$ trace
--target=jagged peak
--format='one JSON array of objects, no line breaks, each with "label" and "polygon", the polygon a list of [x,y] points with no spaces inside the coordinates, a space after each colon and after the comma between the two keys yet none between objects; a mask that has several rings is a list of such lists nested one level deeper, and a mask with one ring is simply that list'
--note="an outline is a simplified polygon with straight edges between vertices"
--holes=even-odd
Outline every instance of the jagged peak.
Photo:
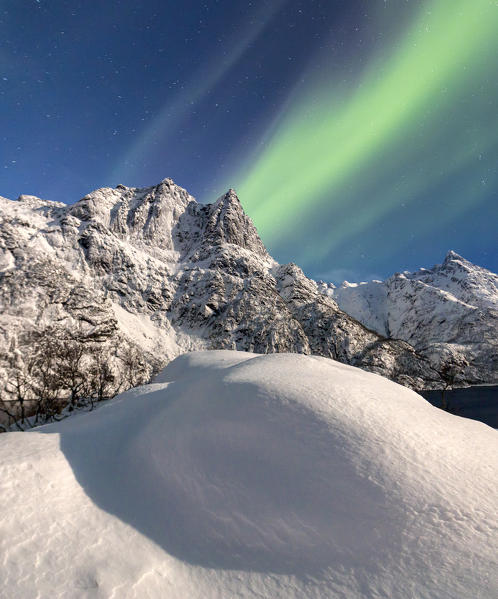
[{"label": "jagged peak", "polygon": [[107,191],[108,190],[114,192],[117,190],[134,194],[144,194],[160,190],[165,187],[168,189],[172,188],[187,193],[185,189],[175,183],[173,179],[169,177],[166,177],[156,184],[151,186],[139,187],[127,186],[121,183],[115,186],[115,188],[105,187],[96,190],[90,193],[86,197],[90,196],[97,192]]},{"label": "jagged peak", "polygon": [[32,195],[28,194],[21,194],[16,201],[30,204],[28,203],[37,203],[43,201],[42,199],[37,196]]},{"label": "jagged peak", "polygon": [[242,209],[242,206],[236,192],[232,187],[226,192],[217,198],[214,204],[215,206],[226,205],[224,206],[234,205]]},{"label": "jagged peak", "polygon": [[55,208],[66,207],[65,203],[42,199],[36,196],[28,194],[22,194],[17,198],[16,202],[28,207],[32,209],[36,209],[42,207]]},{"label": "jagged peak", "polygon": [[477,270],[479,271],[486,270],[481,267],[477,266],[451,249],[447,253],[443,262],[441,265],[436,267],[436,270],[446,271],[447,270],[451,272],[456,269],[460,271],[469,272]]},{"label": "jagged peak", "polygon": [[293,262],[288,262],[290,263],[286,263],[279,266],[279,271],[282,273],[291,273],[295,274],[304,275],[303,271],[302,270],[298,265]]},{"label": "jagged peak", "polygon": [[205,231],[205,239],[210,243],[229,243],[249,249],[263,257],[268,258],[267,252],[261,240],[253,223],[245,211],[234,189],[230,188],[227,192],[222,195],[212,204],[208,204],[208,219]]},{"label": "jagged peak", "polygon": [[443,264],[446,264],[451,261],[456,260],[468,262],[467,260],[453,250],[449,250],[446,255]]},{"label": "jagged peak", "polygon": [[[88,193],[80,200],[72,205],[75,206],[81,202],[96,201],[100,204],[105,204],[111,207],[121,202],[125,198],[132,200],[138,200],[151,196],[147,199],[155,200],[160,199],[162,195],[170,196],[173,193],[182,196],[188,197],[190,201],[194,199],[185,189],[175,184],[172,179],[166,178],[156,185],[144,187],[132,187],[122,184],[118,184],[115,188],[109,187],[104,187],[96,189]],[[166,188],[166,194],[163,193]]]}]

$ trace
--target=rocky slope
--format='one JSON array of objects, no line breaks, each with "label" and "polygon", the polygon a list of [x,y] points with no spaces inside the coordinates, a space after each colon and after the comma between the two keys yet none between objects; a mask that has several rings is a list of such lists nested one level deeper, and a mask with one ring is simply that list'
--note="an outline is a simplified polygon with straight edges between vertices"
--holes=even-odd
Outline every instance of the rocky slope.
[{"label": "rocky slope", "polygon": [[473,264],[450,250],[442,264],[415,272],[397,273],[385,281],[374,281],[358,284],[344,283],[339,288],[321,283],[319,287],[322,292],[336,301],[340,307],[367,327],[386,337],[404,340],[434,361],[442,357],[446,359],[464,358],[468,363],[463,374],[467,382],[498,382],[498,275]]},{"label": "rocky slope", "polygon": [[270,257],[250,220],[232,189],[212,204],[202,205],[168,178],[158,185],[147,188],[102,188],[69,205],[22,195],[17,201],[0,198],[0,339],[4,349],[26,351],[18,344],[21,332],[54,323],[62,327],[80,327],[88,337],[113,343],[125,338],[137,344],[147,356],[162,365],[180,353],[195,349],[235,349],[259,353],[290,352],[322,355],[378,373],[414,388],[438,385],[439,375],[403,340],[390,340],[366,327],[340,309],[333,298],[328,297],[294,264],[279,265]]}]

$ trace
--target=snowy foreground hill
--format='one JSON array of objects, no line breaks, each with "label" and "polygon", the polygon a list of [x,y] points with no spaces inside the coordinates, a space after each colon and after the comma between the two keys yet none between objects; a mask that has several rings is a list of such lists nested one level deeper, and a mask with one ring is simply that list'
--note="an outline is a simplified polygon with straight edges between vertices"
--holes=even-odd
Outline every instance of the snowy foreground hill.
[{"label": "snowy foreground hill", "polygon": [[482,423],[453,416],[434,408],[419,395],[384,378],[326,358],[287,354],[258,355],[228,350],[188,353],[171,362],[152,384],[128,392],[97,410],[26,433],[8,433],[0,436],[1,540],[0,596],[7,598],[223,598],[366,598],[487,599],[498,596],[498,520],[498,434]]}]

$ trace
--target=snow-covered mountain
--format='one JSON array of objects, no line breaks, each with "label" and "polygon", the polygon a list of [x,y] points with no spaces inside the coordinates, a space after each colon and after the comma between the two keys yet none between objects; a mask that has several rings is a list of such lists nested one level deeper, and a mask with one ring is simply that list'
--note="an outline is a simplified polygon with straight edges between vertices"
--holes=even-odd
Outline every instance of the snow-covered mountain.
[{"label": "snow-covered mountain", "polygon": [[384,597],[392,599],[484,599],[498,596],[497,568],[498,434],[482,423],[450,415],[433,407],[419,395],[384,378],[324,358],[289,354],[259,355],[229,350],[187,353],[171,363],[153,384],[132,390],[97,410],[28,432],[0,434],[0,552],[2,556],[0,597],[7,599],[48,598],[196,599],[235,598],[298,599],[367,599]]},{"label": "snow-covered mountain", "polygon": [[423,268],[416,272],[397,273],[385,281],[374,281],[356,284],[345,282],[339,287],[320,283],[319,287],[322,292],[336,301],[339,307],[371,329],[386,337],[405,340],[426,356],[462,356],[470,363],[466,370],[467,381],[484,382],[498,382],[498,275],[473,264],[450,250],[443,263],[430,269]]},{"label": "snow-covered mountain", "polygon": [[122,337],[132,341],[157,362],[164,363],[183,352],[195,349],[236,349],[260,353],[291,352],[322,355],[362,367],[414,387],[435,383],[438,377],[406,342],[386,340],[340,310],[334,300],[320,293],[316,283],[307,278],[295,264],[279,265],[269,255],[232,189],[213,204],[201,205],[169,178],[148,189],[123,187],[98,189],[71,206],[22,195],[17,201],[0,199],[0,250],[2,269],[0,273],[0,334],[4,348],[19,349],[19,332],[55,322],[70,328],[78,323],[90,338],[113,340]]}]

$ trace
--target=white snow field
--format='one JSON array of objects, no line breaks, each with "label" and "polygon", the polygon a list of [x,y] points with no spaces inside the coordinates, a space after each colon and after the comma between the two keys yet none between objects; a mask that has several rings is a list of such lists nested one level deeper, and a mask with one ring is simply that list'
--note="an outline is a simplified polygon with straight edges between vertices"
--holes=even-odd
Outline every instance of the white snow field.
[{"label": "white snow field", "polygon": [[0,592],[2,598],[165,598],[186,599],[277,598],[490,599],[498,596],[498,457],[498,433],[484,424],[443,413],[413,392],[379,376],[320,357],[285,354],[260,355],[231,351],[185,353],[171,363],[153,384],[130,391],[99,409],[31,432],[0,435],[1,520],[0,525]]}]

